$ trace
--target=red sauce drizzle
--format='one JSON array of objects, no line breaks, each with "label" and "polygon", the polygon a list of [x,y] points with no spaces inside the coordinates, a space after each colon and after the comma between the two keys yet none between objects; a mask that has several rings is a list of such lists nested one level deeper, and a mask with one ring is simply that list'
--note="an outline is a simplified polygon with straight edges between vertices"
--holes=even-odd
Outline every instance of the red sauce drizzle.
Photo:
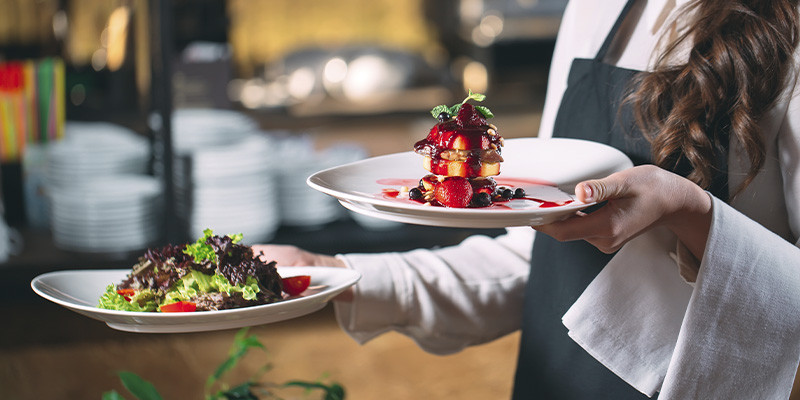
[{"label": "red sauce drizzle", "polygon": [[382,191],[383,195],[392,198],[397,198],[399,195],[399,190],[393,189],[382,189]]},{"label": "red sauce drizzle", "polygon": [[[533,201],[539,203],[539,208],[551,208],[563,206],[573,203],[575,200],[556,201],[552,201],[529,197],[521,197],[523,198],[501,199],[493,199],[491,205],[482,208],[495,208],[512,209],[508,205],[504,204],[510,201]],[[534,185],[557,186],[551,182],[536,179],[526,178],[501,178],[495,177],[496,185],[491,180],[487,180],[484,184],[493,190],[495,186],[505,186],[512,189],[522,185]],[[399,187],[403,186],[411,188],[416,187],[421,180],[411,179],[383,178],[376,181],[377,184],[389,186]],[[392,188],[384,188],[379,196],[385,199],[396,199],[403,202],[403,199],[397,199],[400,193],[399,190]],[[404,200],[422,204],[426,202],[421,199],[416,200],[406,199]],[[474,187],[476,193],[480,188]],[[427,176],[422,178],[424,180]]]},{"label": "red sauce drizzle", "polygon": [[549,208],[563,206],[569,204],[573,202],[573,200],[569,200],[561,202],[555,202],[549,201],[533,198],[527,197],[525,197],[521,199],[528,200],[529,200],[541,203],[538,208]]}]

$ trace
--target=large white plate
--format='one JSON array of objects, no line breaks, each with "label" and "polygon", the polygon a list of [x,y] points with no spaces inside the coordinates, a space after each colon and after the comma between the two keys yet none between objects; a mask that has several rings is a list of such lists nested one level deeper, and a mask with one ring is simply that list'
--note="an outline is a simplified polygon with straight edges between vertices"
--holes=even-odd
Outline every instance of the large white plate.
[{"label": "large white plate", "polygon": [[86,316],[105,322],[109,327],[124,331],[154,333],[171,333],[209,331],[253,326],[281,321],[302,316],[321,309],[335,296],[356,283],[362,276],[356,271],[342,268],[328,267],[278,267],[278,273],[283,277],[302,275],[311,275],[311,288],[298,297],[287,299],[276,303],[230,310],[178,313],[132,312],[101,309],[96,307],[99,299],[109,284],[117,284],[125,278],[131,270],[84,270],[60,271],[43,274],[32,280],[31,287],[35,292],[46,299]]},{"label": "large white plate", "polygon": [[495,177],[499,185],[523,187],[528,197],[563,203],[573,199],[567,205],[552,207],[541,207],[539,202],[521,199],[486,208],[450,208],[425,206],[417,202],[385,195],[383,189],[398,189],[402,186],[416,186],[419,179],[428,173],[422,166],[423,157],[413,152],[405,152],[371,158],[317,172],[306,179],[309,186],[338,199],[343,206],[355,212],[392,221],[424,225],[464,228],[497,228],[546,224],[564,218],[590,205],[574,200],[572,192],[576,184],[584,180],[604,177],[612,173],[632,167],[630,159],[617,149],[606,145],[584,140],[557,138],[546,139],[524,138],[506,140],[502,153],[504,158],[499,176]]}]

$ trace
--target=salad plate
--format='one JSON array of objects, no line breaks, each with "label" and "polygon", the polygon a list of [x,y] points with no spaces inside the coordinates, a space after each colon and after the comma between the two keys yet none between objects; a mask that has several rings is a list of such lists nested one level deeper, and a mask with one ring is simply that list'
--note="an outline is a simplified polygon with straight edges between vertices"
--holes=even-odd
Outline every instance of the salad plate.
[{"label": "salad plate", "polygon": [[85,316],[105,322],[111,328],[123,331],[146,333],[173,333],[196,332],[229,329],[272,323],[299,317],[320,310],[337,295],[356,283],[362,276],[356,271],[344,268],[328,267],[279,267],[277,272],[284,278],[301,275],[311,275],[311,285],[309,289],[299,295],[275,303],[227,310],[177,313],[137,312],[110,310],[97,308],[98,301],[108,285],[118,283],[126,277],[130,270],[81,270],[59,271],[42,274],[32,280],[31,287],[36,293],[44,298]]},{"label": "salad plate", "polygon": [[397,194],[402,187],[415,187],[421,178],[429,173],[423,167],[423,157],[411,151],[370,158],[317,172],[307,179],[308,186],[334,197],[347,209],[364,215],[403,223],[458,228],[497,228],[540,225],[563,219],[593,204],[576,201],[573,192],[575,184],[585,180],[601,178],[633,166],[631,160],[619,150],[600,143],[576,139],[558,138],[522,138],[506,140],[502,152],[503,159],[500,175],[494,177],[498,185],[525,189],[525,199],[515,199],[481,208],[449,208],[425,205]]}]

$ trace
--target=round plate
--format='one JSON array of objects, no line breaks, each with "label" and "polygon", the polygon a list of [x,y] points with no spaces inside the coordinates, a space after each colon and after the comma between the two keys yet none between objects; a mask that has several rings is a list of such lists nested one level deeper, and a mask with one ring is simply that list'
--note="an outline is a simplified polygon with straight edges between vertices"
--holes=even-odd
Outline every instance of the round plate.
[{"label": "round plate", "polygon": [[172,333],[210,331],[237,328],[272,323],[302,316],[316,311],[322,308],[334,297],[357,282],[361,276],[357,271],[342,268],[328,267],[278,267],[278,273],[283,277],[302,275],[311,275],[311,287],[299,296],[270,304],[228,310],[181,313],[134,312],[101,309],[96,307],[99,299],[109,284],[117,284],[125,278],[131,270],[86,270],[60,271],[43,274],[33,279],[31,286],[35,292],[46,299],[86,316],[105,322],[111,328],[124,331],[150,333]]},{"label": "round plate", "polygon": [[523,187],[529,199],[516,199],[484,208],[451,208],[426,206],[418,202],[385,194],[384,190],[416,186],[420,178],[429,173],[422,167],[423,157],[413,152],[406,152],[376,157],[324,170],[311,175],[307,180],[309,186],[338,199],[343,206],[355,212],[392,221],[423,225],[463,228],[497,228],[539,225],[565,218],[590,205],[576,201],[572,194],[575,185],[583,180],[601,178],[618,171],[633,167],[630,159],[617,149],[600,143],[576,139],[554,138],[548,139],[525,138],[505,140],[500,176],[494,177],[499,186]]}]

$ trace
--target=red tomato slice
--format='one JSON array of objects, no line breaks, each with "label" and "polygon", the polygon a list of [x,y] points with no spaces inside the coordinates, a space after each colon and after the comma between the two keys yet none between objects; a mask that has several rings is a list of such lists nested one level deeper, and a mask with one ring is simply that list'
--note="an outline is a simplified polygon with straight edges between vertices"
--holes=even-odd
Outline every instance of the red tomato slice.
[{"label": "red tomato slice", "polygon": [[136,293],[136,289],[129,288],[127,289],[117,289],[116,293],[123,296],[124,297],[126,301],[130,302],[132,297],[137,294]]},{"label": "red tomato slice", "polygon": [[178,301],[178,302],[167,304],[160,307],[160,312],[192,312],[196,311],[196,304],[192,302],[184,301]]},{"label": "red tomato slice", "polygon": [[283,287],[283,291],[291,296],[295,296],[300,294],[308,288],[310,284],[311,277],[307,275],[301,275],[292,277],[282,278]]}]

